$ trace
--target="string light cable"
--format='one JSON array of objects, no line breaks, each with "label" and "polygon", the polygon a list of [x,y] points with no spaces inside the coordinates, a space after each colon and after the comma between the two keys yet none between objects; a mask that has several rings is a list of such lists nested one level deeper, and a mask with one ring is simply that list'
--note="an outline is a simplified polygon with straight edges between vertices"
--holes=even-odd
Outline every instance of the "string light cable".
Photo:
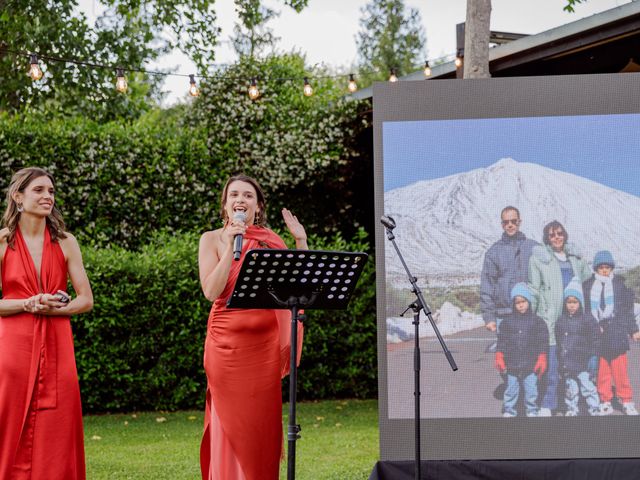
[{"label": "string light cable", "polygon": [[[261,94],[258,85],[259,77],[253,77],[249,80],[239,77],[232,77],[226,74],[209,75],[211,74],[185,74],[128,67],[117,65],[108,65],[71,58],[64,58],[40,53],[15,50],[0,46],[0,51],[21,57],[29,58],[29,67],[28,74],[34,82],[40,81],[44,75],[39,62],[53,62],[68,63],[96,69],[110,70],[114,72],[116,77],[115,86],[117,91],[124,94],[128,89],[128,84],[126,78],[127,73],[139,73],[148,75],[181,77],[188,78],[187,92],[194,97],[201,95],[195,79],[204,80],[214,80],[231,79],[240,84],[248,84],[247,93],[252,100],[258,99]],[[349,93],[354,93],[358,90],[357,77],[378,73],[376,70],[371,69],[361,70],[355,73],[326,75],[309,75],[302,78],[302,91],[304,96],[309,97],[313,95],[314,91],[310,80],[335,79],[345,78],[348,82],[346,88]],[[301,81],[300,77],[270,78],[268,80],[282,83],[289,82],[297,83]],[[423,71],[426,78],[431,77],[431,68],[429,60],[425,60],[424,64],[420,67]],[[388,82],[395,82],[399,81],[396,68],[391,68]],[[452,55],[444,55],[430,61],[435,63],[443,63],[451,59]],[[227,64],[221,65],[221,67],[230,66]]]}]

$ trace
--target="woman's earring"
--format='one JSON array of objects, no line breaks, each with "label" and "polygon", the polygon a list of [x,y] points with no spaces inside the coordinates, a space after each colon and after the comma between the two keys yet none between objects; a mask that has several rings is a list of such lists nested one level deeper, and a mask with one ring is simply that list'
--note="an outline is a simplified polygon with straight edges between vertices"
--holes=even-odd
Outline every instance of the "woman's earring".
[{"label": "woman's earring", "polygon": [[20,203],[18,203],[17,206],[17,211],[19,212],[23,212],[24,210],[23,205]]}]

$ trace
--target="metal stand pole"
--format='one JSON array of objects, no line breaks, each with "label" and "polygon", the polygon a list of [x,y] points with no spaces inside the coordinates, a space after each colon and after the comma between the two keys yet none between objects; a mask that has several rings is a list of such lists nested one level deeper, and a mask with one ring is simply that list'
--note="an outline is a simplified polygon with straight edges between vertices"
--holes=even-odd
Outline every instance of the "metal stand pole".
[{"label": "metal stand pole", "polygon": [[458,370],[457,366],[432,317],[430,308],[426,302],[420,289],[417,284],[417,278],[412,275],[395,241],[395,236],[392,231],[396,225],[394,220],[390,217],[382,216],[381,222],[385,227],[387,235],[397,253],[400,260],[408,276],[409,282],[411,285],[411,290],[416,296],[416,301],[411,304],[405,311],[412,309],[414,313],[415,338],[414,355],[414,391],[415,411],[414,415],[415,437],[415,480],[420,480],[421,472],[421,455],[420,438],[421,434],[420,417],[420,369],[419,328],[419,316],[420,310],[424,310],[426,315],[432,326],[440,343],[444,353],[453,371]]},{"label": "metal stand pole", "polygon": [[414,427],[415,429],[415,480],[420,480],[421,474],[421,459],[420,436],[421,427],[420,424],[420,394],[420,367],[419,328],[419,307],[413,303],[414,317],[413,323],[415,327],[414,367],[414,389],[415,411]]},{"label": "metal stand pole", "polygon": [[289,390],[289,408],[288,431],[288,447],[287,470],[287,480],[295,480],[295,462],[296,440],[300,437],[299,433],[301,429],[300,425],[296,424],[296,399],[297,377],[297,330],[298,312],[299,308],[296,304],[291,307],[291,335],[290,358],[290,372],[289,377],[290,381]]}]

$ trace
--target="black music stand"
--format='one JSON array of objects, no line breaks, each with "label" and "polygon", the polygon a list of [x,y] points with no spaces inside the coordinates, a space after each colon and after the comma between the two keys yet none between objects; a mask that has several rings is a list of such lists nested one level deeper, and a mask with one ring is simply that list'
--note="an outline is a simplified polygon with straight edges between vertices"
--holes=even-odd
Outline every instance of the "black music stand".
[{"label": "black music stand", "polygon": [[247,252],[239,273],[232,293],[227,303],[228,308],[287,309],[291,310],[291,335],[288,440],[287,480],[295,480],[295,447],[301,428],[296,423],[297,355],[297,324],[300,309],[343,309],[347,307],[368,256],[364,253],[327,251],[256,249]]}]

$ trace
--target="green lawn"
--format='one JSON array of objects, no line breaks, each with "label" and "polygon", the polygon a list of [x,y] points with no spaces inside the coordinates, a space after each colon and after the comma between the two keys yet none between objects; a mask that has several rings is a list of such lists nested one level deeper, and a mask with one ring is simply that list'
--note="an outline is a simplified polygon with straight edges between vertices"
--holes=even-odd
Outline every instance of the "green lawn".
[{"label": "green lawn", "polygon": [[[184,411],[173,413],[147,413],[88,416],[84,417],[87,472],[87,478],[94,480],[108,479],[163,480],[190,480],[199,479],[199,447],[203,421],[203,412]],[[378,457],[378,422],[376,401],[344,400],[342,401],[302,402],[297,405],[297,422],[302,425],[301,438],[296,444],[296,480],[362,480],[368,477]],[[288,407],[285,403],[283,407],[283,417],[286,431]],[[286,460],[282,465],[280,479],[286,479]]]}]

